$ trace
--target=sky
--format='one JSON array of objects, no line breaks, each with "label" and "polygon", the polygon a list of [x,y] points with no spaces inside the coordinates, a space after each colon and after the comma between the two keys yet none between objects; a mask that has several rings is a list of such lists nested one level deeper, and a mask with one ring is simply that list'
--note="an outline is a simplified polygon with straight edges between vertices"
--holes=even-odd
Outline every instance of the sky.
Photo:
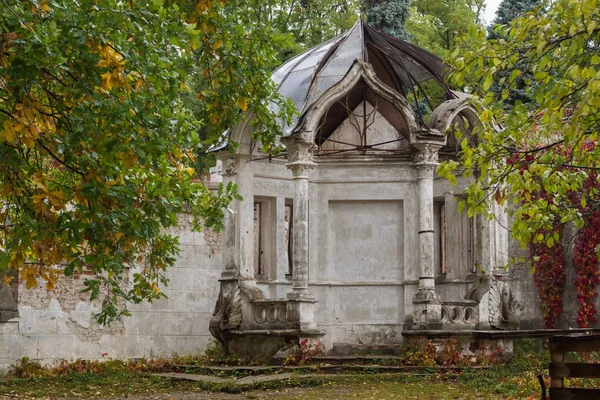
[{"label": "sky", "polygon": [[501,0],[487,0],[485,1],[486,7],[484,15],[486,25],[490,24],[493,20],[495,17],[495,13]]}]

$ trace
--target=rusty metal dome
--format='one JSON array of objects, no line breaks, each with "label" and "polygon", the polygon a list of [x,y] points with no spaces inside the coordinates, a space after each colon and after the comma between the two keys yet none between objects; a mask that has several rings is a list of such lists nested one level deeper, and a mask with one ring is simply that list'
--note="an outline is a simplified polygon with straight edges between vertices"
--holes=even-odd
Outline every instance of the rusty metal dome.
[{"label": "rusty metal dome", "polygon": [[[380,80],[413,103],[416,116],[424,122],[424,113],[420,102],[431,111],[442,102],[456,97],[444,82],[444,77],[447,67],[440,58],[423,49],[375,30],[359,19],[349,31],[335,38],[317,46],[293,58],[274,71],[272,78],[281,94],[293,102],[299,114],[289,126],[284,126],[284,136],[289,136],[294,130],[301,117],[319,97],[327,90],[343,79],[356,61],[369,63]],[[438,94],[434,100],[428,93],[435,86],[434,91]]]}]

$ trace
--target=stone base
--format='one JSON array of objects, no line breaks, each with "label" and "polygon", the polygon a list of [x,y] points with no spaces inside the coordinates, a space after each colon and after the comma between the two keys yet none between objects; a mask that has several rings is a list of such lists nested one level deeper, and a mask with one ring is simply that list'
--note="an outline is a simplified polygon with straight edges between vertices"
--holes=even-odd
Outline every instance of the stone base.
[{"label": "stone base", "polygon": [[307,339],[314,341],[319,341],[326,332],[321,330],[283,329],[281,330],[237,330],[227,332],[227,350],[229,354],[234,354],[242,358],[269,360],[283,347],[295,344],[299,345],[302,340]]},{"label": "stone base", "polygon": [[295,329],[308,330],[316,329],[315,316],[315,306],[316,300],[312,299],[287,299],[287,319],[294,324]]},{"label": "stone base", "polygon": [[385,345],[373,345],[349,343],[333,343],[332,349],[327,352],[328,356],[368,356],[383,355],[385,356],[396,355],[402,344],[400,343]]},{"label": "stone base", "polygon": [[403,337],[408,340],[424,338],[430,340],[440,352],[443,349],[446,339],[454,339],[461,344],[462,351],[464,355],[470,355],[482,350],[485,355],[492,352],[497,348],[501,348],[504,353],[512,353],[514,339],[506,337],[487,338],[480,334],[481,331],[476,331],[432,330],[428,329],[426,330],[408,330],[402,332]]},{"label": "stone base", "polygon": [[442,329],[442,305],[439,295],[433,290],[424,290],[420,289],[413,298],[413,324],[411,329]]}]

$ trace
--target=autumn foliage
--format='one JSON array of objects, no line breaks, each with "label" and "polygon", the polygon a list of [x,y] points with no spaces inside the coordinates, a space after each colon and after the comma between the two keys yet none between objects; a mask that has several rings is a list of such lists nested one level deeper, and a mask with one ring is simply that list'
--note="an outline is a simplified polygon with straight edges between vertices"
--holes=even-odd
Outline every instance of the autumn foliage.
[{"label": "autumn foliage", "polygon": [[269,69],[274,53],[269,47],[269,28],[248,20],[247,9],[257,2],[199,0],[195,2],[88,0],[52,0],[30,1],[6,0],[0,8],[0,275],[17,270],[28,289],[44,283],[50,290],[62,274],[69,275],[90,267],[96,274],[85,281],[90,298],[104,298],[101,322],[120,316],[119,297],[134,302],[162,297],[161,284],[166,283],[165,269],[174,263],[179,250],[177,238],[167,233],[177,222],[177,214],[187,209],[193,216],[196,230],[205,225],[219,229],[225,207],[236,196],[234,184],[210,191],[202,182],[201,160],[213,144],[222,140],[222,134],[252,112],[256,129],[268,149],[278,133],[277,116],[270,111],[269,103],[281,103],[282,119],[288,110],[271,82]]}]

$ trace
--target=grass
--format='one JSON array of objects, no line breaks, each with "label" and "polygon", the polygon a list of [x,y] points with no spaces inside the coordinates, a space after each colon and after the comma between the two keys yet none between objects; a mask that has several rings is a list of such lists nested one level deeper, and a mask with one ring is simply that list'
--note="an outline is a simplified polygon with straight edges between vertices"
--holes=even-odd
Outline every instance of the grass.
[{"label": "grass", "polygon": [[[504,395],[497,395],[478,389],[467,388],[457,380],[447,380],[441,375],[421,376],[405,374],[358,375],[352,376],[316,376],[312,378],[292,379],[285,381],[264,383],[243,387],[227,384],[211,384],[161,378],[145,373],[122,372],[103,374],[71,374],[67,376],[23,379],[13,378],[0,383],[0,396],[5,395],[22,399],[45,398],[80,398],[91,399],[108,398],[143,397],[147,394],[167,394],[193,392],[246,393],[246,398],[269,399],[275,398],[284,400],[303,399],[353,398],[366,399],[448,399],[476,399],[484,397],[490,399],[506,399]],[[214,394],[210,398],[219,399],[218,395]]]},{"label": "grass", "polygon": [[[177,400],[177,393],[198,393],[198,398],[229,399],[226,393],[243,393],[246,399],[344,399],[348,398],[371,399],[480,399],[538,399],[540,391],[536,376],[543,372],[548,363],[548,354],[535,341],[523,341],[516,347],[511,359],[504,363],[484,369],[467,369],[449,374],[439,373],[432,369],[431,373],[406,373],[380,374],[375,366],[368,373],[349,375],[315,375],[307,378],[259,383],[248,386],[194,382],[157,377],[150,373],[177,370],[174,366],[183,360],[172,362],[162,360],[129,362],[109,361],[104,363],[80,361],[66,364],[52,370],[42,368],[37,364],[25,360],[15,368],[15,373],[0,380],[0,399],[4,395],[14,398],[24,399],[41,398],[96,399],[137,397],[144,398],[148,395],[168,395]],[[228,376],[241,377],[233,371]]]}]

